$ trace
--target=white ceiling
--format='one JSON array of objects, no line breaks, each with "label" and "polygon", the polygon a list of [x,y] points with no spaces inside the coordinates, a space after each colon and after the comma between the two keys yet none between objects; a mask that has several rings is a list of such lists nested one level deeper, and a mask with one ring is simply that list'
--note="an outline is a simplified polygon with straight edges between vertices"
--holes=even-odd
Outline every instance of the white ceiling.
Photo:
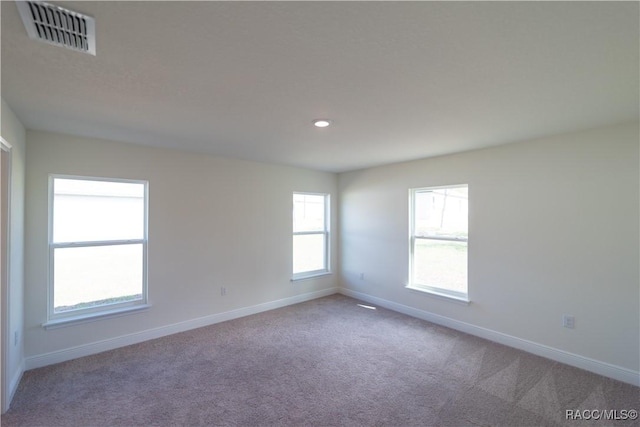
[{"label": "white ceiling", "polygon": [[[27,128],[96,137],[339,172],[388,163],[444,154],[639,119],[639,2],[150,2],[52,2],[96,18],[97,57],[29,40],[14,3],[2,1],[2,95]],[[310,123],[315,118],[332,118],[333,126],[316,130]]]}]

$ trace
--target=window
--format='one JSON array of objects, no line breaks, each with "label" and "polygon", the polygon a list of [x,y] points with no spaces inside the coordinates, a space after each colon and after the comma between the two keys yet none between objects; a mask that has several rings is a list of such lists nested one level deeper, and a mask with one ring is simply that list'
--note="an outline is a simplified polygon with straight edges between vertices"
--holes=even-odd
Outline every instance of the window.
[{"label": "window", "polygon": [[409,288],[420,290],[468,302],[467,269],[468,235],[468,185],[444,187],[412,189],[410,193],[410,261]]},{"label": "window", "polygon": [[329,221],[328,214],[329,194],[293,193],[293,280],[301,279],[329,273]]},{"label": "window", "polygon": [[147,237],[147,183],[143,181],[109,180],[97,178],[50,176],[50,217],[49,234],[50,276],[49,319],[91,316],[136,308],[147,303],[146,281]]}]

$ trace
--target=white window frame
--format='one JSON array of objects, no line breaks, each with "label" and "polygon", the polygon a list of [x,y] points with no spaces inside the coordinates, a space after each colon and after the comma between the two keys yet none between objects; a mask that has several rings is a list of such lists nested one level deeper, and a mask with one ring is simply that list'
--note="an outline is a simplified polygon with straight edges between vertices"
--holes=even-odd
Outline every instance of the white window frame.
[{"label": "white window frame", "polygon": [[406,288],[417,291],[423,292],[440,297],[465,303],[470,303],[469,292],[468,274],[466,284],[467,292],[460,292],[437,286],[437,284],[428,284],[416,283],[415,278],[415,261],[414,256],[416,240],[431,240],[461,242],[466,243],[468,248],[468,238],[460,237],[436,236],[417,236],[415,230],[416,221],[415,202],[416,194],[418,193],[436,190],[460,188],[469,188],[469,184],[458,184],[451,185],[415,188],[409,190],[409,270],[408,274],[409,280]]},{"label": "white window frame", "polygon": [[[301,280],[326,275],[331,274],[330,265],[330,212],[330,194],[326,193],[303,192],[293,191],[292,204],[294,195],[302,195],[323,196],[324,200],[324,229],[320,231],[293,231],[293,236],[300,235],[324,235],[324,268],[317,270],[307,271],[296,273],[292,273],[292,281]],[[292,206],[292,219],[291,223],[293,224],[293,203]],[[293,243],[292,245],[292,261],[293,259]]]},{"label": "white window frame", "polygon": [[[48,321],[42,325],[47,328],[57,327],[102,317],[115,316],[148,308],[148,246],[148,205],[149,185],[148,181],[127,179],[54,174],[50,174],[48,185],[48,245],[49,251],[48,286]],[[53,238],[54,200],[54,183],[55,179],[64,179],[84,181],[102,181],[106,182],[140,184],[144,185],[144,214],[143,239],[131,239],[100,241],[86,241],[54,243]],[[143,255],[142,266],[142,297],[138,300],[105,304],[93,307],[76,309],[56,313],[54,306],[55,283],[54,260],[55,249],[106,246],[127,245],[142,244]]]}]

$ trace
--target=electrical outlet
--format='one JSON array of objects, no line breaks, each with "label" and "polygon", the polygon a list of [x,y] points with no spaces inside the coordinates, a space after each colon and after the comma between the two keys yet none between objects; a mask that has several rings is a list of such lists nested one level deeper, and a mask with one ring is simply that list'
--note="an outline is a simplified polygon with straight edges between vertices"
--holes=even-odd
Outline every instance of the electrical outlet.
[{"label": "electrical outlet", "polygon": [[226,292],[226,288],[225,287],[221,287],[221,296],[225,296],[227,291]]},{"label": "electrical outlet", "polygon": [[566,314],[564,314],[562,319],[563,321],[563,327],[573,329],[575,326],[575,320],[574,316]]},{"label": "electrical outlet", "polygon": [[19,333],[18,331],[14,331],[14,345],[17,346],[19,341]]},{"label": "electrical outlet", "polygon": [[364,280],[364,273],[360,273],[359,279],[362,280]]}]

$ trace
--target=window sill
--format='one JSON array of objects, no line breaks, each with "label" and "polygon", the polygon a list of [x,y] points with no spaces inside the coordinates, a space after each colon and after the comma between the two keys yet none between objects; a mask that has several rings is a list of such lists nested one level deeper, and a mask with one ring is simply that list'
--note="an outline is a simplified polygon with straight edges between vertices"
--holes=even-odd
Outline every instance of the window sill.
[{"label": "window sill", "polygon": [[429,289],[421,287],[410,285],[406,285],[405,288],[412,291],[433,296],[437,298],[464,305],[468,305],[472,302],[466,297],[453,295],[433,289]]},{"label": "window sill", "polygon": [[138,305],[113,309],[99,312],[88,313],[61,318],[52,319],[42,324],[42,327],[47,330],[54,329],[101,320],[109,318],[114,318],[147,310],[152,306],[149,304],[140,304]]},{"label": "window sill", "polygon": [[333,273],[329,271],[323,271],[321,272],[316,272],[305,274],[298,275],[291,278],[291,282],[295,282],[304,280],[313,279],[325,276],[329,276]]}]

